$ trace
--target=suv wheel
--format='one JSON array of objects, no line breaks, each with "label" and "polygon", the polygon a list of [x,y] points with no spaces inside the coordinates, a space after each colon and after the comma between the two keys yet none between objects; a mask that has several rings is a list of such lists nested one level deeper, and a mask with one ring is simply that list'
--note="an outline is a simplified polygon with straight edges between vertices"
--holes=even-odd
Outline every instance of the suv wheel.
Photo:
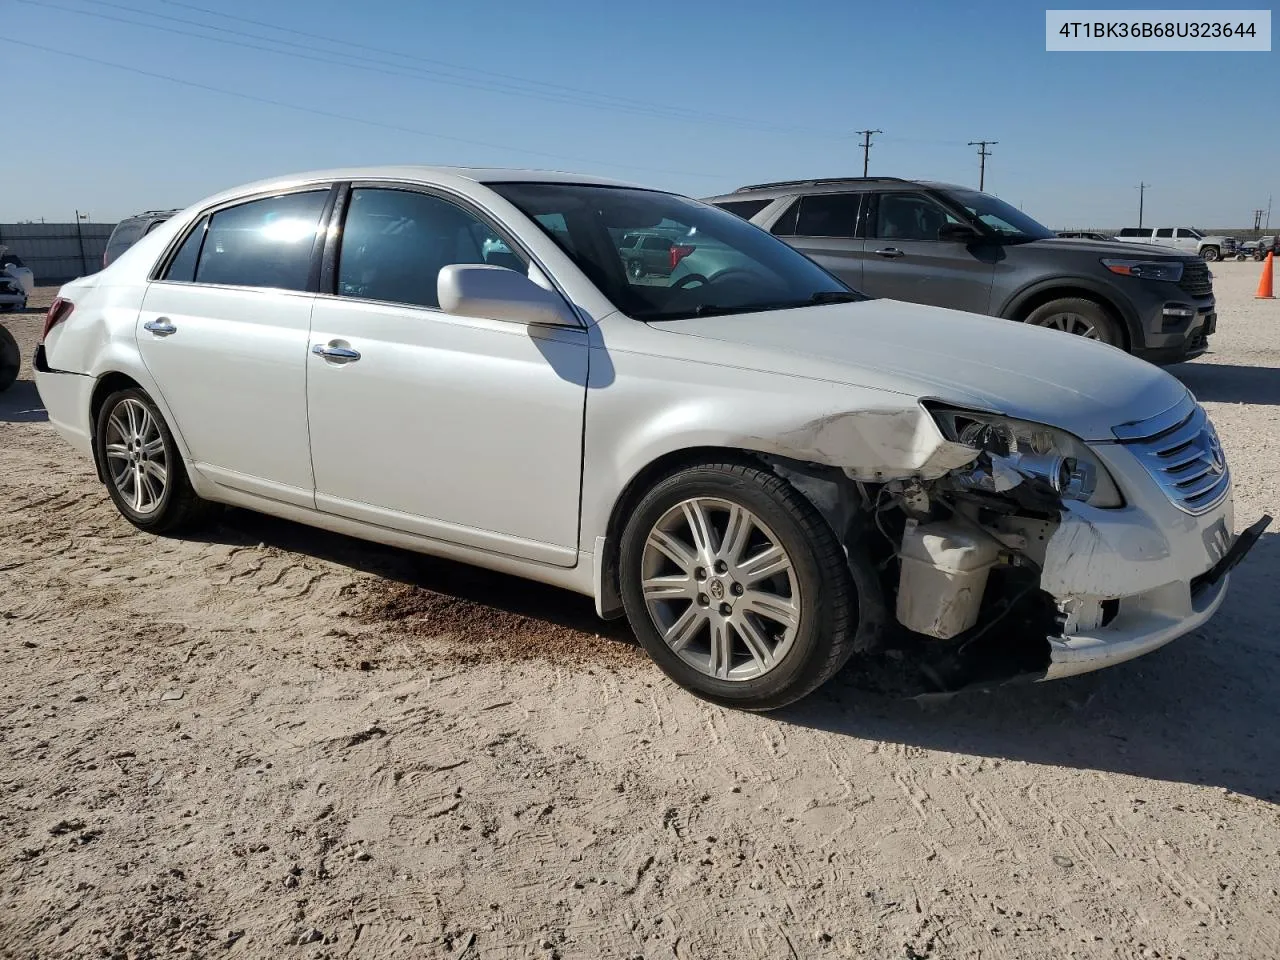
[{"label": "suv wheel", "polygon": [[0,392],[8,389],[17,379],[21,364],[21,352],[16,340],[7,328],[0,326]]},{"label": "suv wheel", "polygon": [[1220,256],[1219,248],[1215,246],[1207,246],[1201,249],[1201,256],[1203,260],[1210,262],[1217,261]]},{"label": "suv wheel", "polygon": [[1061,298],[1042,305],[1031,312],[1024,321],[1029,324],[1049,328],[1118,346],[1123,346],[1123,339],[1119,326],[1103,307],[1092,301],[1081,298]]},{"label": "suv wheel", "polygon": [[[830,527],[808,500],[775,473],[750,464],[729,462],[691,466],[657,483],[638,504],[624,530],[620,546],[620,585],[627,616],[638,639],[661,669],[675,682],[705,699],[727,706],[756,710],[777,709],[805,696],[835,674],[854,651],[860,616],[873,617],[878,597],[860,597],[849,567],[863,562],[852,551],[848,558]],[[858,586],[874,590],[875,577],[857,577]]]}]

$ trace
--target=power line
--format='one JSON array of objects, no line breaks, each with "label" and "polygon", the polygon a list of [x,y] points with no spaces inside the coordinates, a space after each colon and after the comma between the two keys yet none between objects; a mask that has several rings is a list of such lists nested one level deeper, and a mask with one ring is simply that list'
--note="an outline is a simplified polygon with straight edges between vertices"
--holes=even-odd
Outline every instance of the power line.
[{"label": "power line", "polygon": [[[520,77],[476,69],[282,27],[181,3],[175,5],[340,47],[340,51],[317,50],[314,43],[305,44],[168,15],[105,0],[79,0],[86,3],[254,41],[211,36],[143,20],[131,19],[68,6],[49,0],[17,0],[28,4],[182,36],[319,63],[331,69],[336,66],[396,77],[566,105],[633,114],[658,119],[827,137],[831,134],[689,109],[676,105],[662,105]],[[386,56],[435,65],[428,68],[386,62]],[[350,52],[350,47],[373,51],[381,55],[376,58]]]},{"label": "power line", "polygon": [[871,135],[884,132],[880,130],[860,130],[855,132],[863,136],[863,140],[862,144],[864,155],[864,160],[863,177],[868,176],[869,160],[869,152],[871,145]]},{"label": "power line", "polygon": [[980,179],[979,190],[982,191],[985,186],[985,161],[987,157],[992,155],[986,148],[990,145],[998,144],[998,141],[993,141],[982,140],[968,142],[967,146],[979,146],[980,168]]},{"label": "power line", "polygon": [[314,108],[192,81],[42,45],[0,36],[0,43],[7,43],[108,67],[146,77],[205,91],[327,118],[457,143],[576,163],[673,175],[713,179],[720,175],[682,171],[566,155],[458,137],[427,130]]}]

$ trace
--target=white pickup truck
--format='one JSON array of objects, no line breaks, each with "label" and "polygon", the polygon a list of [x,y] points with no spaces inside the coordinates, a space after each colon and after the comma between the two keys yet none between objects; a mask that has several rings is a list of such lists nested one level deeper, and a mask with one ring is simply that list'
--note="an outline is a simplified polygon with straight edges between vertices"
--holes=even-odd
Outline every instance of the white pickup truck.
[{"label": "white pickup truck", "polygon": [[1215,261],[1235,254],[1236,242],[1233,238],[1219,236],[1206,236],[1196,229],[1188,227],[1124,228],[1116,235],[1116,239],[1126,242],[1152,244],[1198,254],[1206,261]]}]

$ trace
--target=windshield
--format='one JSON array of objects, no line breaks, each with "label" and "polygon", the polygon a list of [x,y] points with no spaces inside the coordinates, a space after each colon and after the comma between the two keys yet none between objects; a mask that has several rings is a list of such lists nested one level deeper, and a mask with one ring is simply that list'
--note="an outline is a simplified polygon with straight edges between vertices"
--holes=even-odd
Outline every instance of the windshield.
[{"label": "windshield", "polygon": [[667,193],[629,188],[555,183],[498,183],[489,186],[538,223],[622,312],[644,321],[672,320],[715,314],[736,314],[865,299],[798,251],[737,216],[713,206]]},{"label": "windshield", "polygon": [[954,201],[962,205],[972,216],[1001,237],[1026,240],[1045,239],[1055,236],[1054,232],[1011,205],[993,196],[975,191],[950,190],[947,195]]}]

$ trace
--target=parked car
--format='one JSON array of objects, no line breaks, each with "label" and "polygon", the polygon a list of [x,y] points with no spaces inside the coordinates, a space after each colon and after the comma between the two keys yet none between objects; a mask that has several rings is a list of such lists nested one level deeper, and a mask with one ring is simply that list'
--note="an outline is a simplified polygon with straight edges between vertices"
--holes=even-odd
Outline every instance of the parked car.
[{"label": "parked car", "polygon": [[1195,254],[1210,262],[1234,255],[1236,250],[1236,239],[1223,236],[1206,236],[1198,229],[1185,227],[1123,228],[1116,239],[1128,243],[1152,244]]},{"label": "parked car", "polygon": [[117,224],[110,235],[103,257],[103,267],[107,266],[132,245],[173,216],[178,210],[164,210],[162,211],[149,211],[124,219]]},{"label": "parked car", "polygon": [[745,187],[708,201],[742,216],[782,238],[864,294],[985,314],[1072,333],[1109,343],[1157,364],[1182,362],[1204,353],[1217,322],[1211,275],[1201,258],[1157,247],[1138,247],[1113,241],[1063,239],[1016,208],[988,194],[949,184],[884,177],[789,181]]},{"label": "parked car", "polygon": [[[230,504],[554,584],[592,597],[601,616],[626,615],[644,648],[673,680],[718,703],[754,709],[778,708],[819,686],[856,652],[874,650],[891,636],[943,689],[1020,677],[1054,678],[1093,670],[1146,653],[1203,624],[1223,602],[1229,574],[1270,518],[1234,537],[1231,476],[1209,416],[1175,377],[1106,345],[972,314],[863,296],[793,248],[726,211],[676,195],[585,177],[524,171],[400,167],[345,169],[263,181],[207,198],[147,235],[102,272],[65,284],[48,313],[33,365],[50,422],[95,465],[117,510],[140,530],[176,532],[207,520],[215,504]],[[638,283],[625,267],[621,237],[656,232],[719,250],[726,267]],[[498,240],[521,269],[486,262],[486,240]]]},{"label": "parked car", "polygon": [[631,232],[622,236],[619,245],[619,252],[630,274],[636,278],[649,275],[670,276],[684,258],[693,253],[696,248],[691,244],[682,244],[677,239],[653,233]]},{"label": "parked car", "polygon": [[10,253],[7,245],[0,244],[0,311],[10,311],[18,309],[24,309],[35,285],[33,273],[16,254]]},{"label": "parked car", "polygon": [[1115,239],[1113,235],[1087,231],[1058,231],[1056,236],[1066,239],[1083,239],[1107,241]]}]

